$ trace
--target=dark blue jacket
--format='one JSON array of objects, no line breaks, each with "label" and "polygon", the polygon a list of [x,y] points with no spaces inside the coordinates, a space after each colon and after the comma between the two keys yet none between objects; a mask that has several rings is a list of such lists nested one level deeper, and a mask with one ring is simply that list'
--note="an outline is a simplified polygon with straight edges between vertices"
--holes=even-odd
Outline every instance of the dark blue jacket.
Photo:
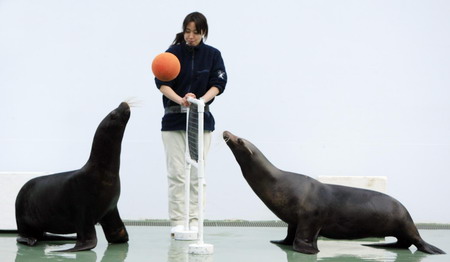
[{"label": "dark blue jacket", "polygon": [[[220,51],[213,47],[205,44],[202,41],[197,47],[191,47],[183,43],[170,46],[167,51],[177,56],[181,65],[181,70],[179,75],[173,80],[166,83],[155,78],[156,85],[158,89],[163,85],[170,86],[179,96],[183,97],[188,93],[194,93],[198,99],[201,97],[213,86],[217,87],[220,95],[224,91],[227,81],[227,77],[223,60]],[[186,113],[167,113],[162,119],[162,131],[186,130]],[[213,115],[209,112],[204,112],[204,130],[214,131],[215,127],[215,123]],[[164,108],[172,106],[178,106],[178,104],[170,100],[163,95],[163,104]],[[208,102],[208,105],[212,103],[214,99]]]}]

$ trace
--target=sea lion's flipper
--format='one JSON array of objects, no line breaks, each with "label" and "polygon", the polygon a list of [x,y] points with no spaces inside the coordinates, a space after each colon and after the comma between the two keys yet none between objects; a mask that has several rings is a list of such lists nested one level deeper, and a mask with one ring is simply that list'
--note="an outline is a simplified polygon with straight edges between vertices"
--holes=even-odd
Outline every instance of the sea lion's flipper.
[{"label": "sea lion's flipper", "polygon": [[317,242],[319,231],[314,225],[307,224],[303,224],[300,222],[297,226],[295,237],[293,244],[293,249],[298,252],[306,254],[316,254],[320,251],[319,250],[317,246]]},{"label": "sea lion's flipper", "polygon": [[65,250],[59,250],[55,252],[72,252],[88,250],[95,248],[97,244],[97,239],[96,235],[95,226],[93,225],[89,225],[91,226],[86,226],[82,229],[84,230],[79,230],[77,233],[77,240],[75,245],[73,248]]},{"label": "sea lion's flipper", "polygon": [[412,242],[399,239],[398,240],[397,242],[387,243],[377,243],[367,244],[363,244],[361,245],[375,248],[380,248],[391,249],[389,248],[396,249],[409,249],[409,248],[412,244]]},{"label": "sea lion's flipper", "polygon": [[317,254],[319,251],[317,247],[314,247],[314,244],[310,242],[304,241],[306,240],[298,239],[296,238],[293,244],[293,249],[298,252],[306,254]]},{"label": "sea lion's flipper", "polygon": [[[363,246],[365,246],[377,248],[386,248],[403,249],[407,249],[412,245],[411,242],[405,242],[397,241],[399,242],[387,243],[381,243],[367,244],[363,244]],[[420,251],[429,254],[447,254],[442,250],[422,240],[421,240],[416,244],[414,244],[417,248]]]},{"label": "sea lion's flipper", "polygon": [[283,240],[271,240],[270,242],[275,244],[284,245],[292,245],[294,241],[295,237],[296,230],[296,226],[294,225],[289,224],[288,226],[287,235],[285,239]]},{"label": "sea lion's flipper", "polygon": [[445,251],[442,250],[422,240],[419,241],[419,242],[416,246],[418,250],[428,254],[446,254]]},{"label": "sea lion's flipper", "polygon": [[109,243],[124,243],[128,242],[129,239],[127,231],[123,222],[120,217],[117,207],[115,207],[115,208],[104,216],[100,221],[100,223],[103,229],[106,238]]},{"label": "sea lion's flipper", "polygon": [[28,237],[20,235],[16,239],[18,243],[24,244],[29,246],[33,246],[36,245],[37,241],[37,238],[33,237]]},{"label": "sea lion's flipper", "polygon": [[92,239],[81,241],[79,241],[77,240],[76,246],[70,249],[58,251],[56,252],[72,252],[81,251],[90,250],[96,247],[97,243],[97,238],[93,239]]}]

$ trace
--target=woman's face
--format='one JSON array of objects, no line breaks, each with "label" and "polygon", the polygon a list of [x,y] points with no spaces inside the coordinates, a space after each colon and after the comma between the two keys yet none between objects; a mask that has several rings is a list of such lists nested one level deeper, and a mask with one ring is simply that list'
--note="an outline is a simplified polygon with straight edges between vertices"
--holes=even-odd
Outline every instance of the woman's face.
[{"label": "woman's face", "polygon": [[190,21],[186,27],[184,34],[184,40],[185,40],[187,45],[192,46],[197,46],[201,41],[203,37],[203,33],[205,32],[198,32],[196,29],[195,23]]}]

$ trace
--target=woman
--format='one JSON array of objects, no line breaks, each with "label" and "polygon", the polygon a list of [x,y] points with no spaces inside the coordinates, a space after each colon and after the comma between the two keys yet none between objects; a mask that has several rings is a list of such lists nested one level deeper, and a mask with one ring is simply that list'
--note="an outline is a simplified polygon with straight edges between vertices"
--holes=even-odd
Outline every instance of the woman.
[{"label": "woman", "polygon": [[[223,60],[220,51],[215,48],[204,43],[208,35],[208,26],[206,17],[198,12],[193,12],[184,19],[182,27],[183,31],[177,34],[174,41],[167,51],[174,54],[180,60],[181,68],[180,74],[173,81],[165,82],[155,79],[156,85],[163,95],[163,105],[165,109],[165,113],[162,119],[162,137],[165,149],[169,188],[169,216],[172,228],[171,234],[184,230],[185,213],[184,204],[184,179],[186,114],[184,108],[190,104],[187,100],[188,96],[204,100],[206,105],[204,116],[204,154],[206,155],[209,149],[211,138],[211,133],[215,127],[215,122],[209,108],[215,97],[224,91],[227,81],[227,77]],[[190,207],[190,230],[196,230],[198,225],[198,186],[196,169],[192,167],[191,178]]]}]

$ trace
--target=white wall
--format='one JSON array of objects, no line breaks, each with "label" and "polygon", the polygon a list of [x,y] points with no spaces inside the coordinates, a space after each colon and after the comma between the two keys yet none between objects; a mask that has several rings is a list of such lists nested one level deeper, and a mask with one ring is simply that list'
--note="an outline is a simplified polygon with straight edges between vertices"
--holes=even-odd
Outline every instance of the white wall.
[{"label": "white wall", "polygon": [[207,43],[221,49],[228,70],[229,82],[226,92],[215,101],[212,109],[218,123],[207,165],[207,219],[276,219],[246,184],[230,151],[222,141],[221,131],[229,130],[252,141],[280,168],[316,177],[321,175],[364,176],[387,176],[388,192],[406,205],[416,222],[450,222],[449,200],[450,148],[450,2],[433,0],[313,1],[194,1],[96,0],[0,0],[0,171],[60,172],[79,168],[87,161],[94,132],[101,119],[122,101],[128,99],[137,102],[124,137],[121,168],[122,190],[119,209],[125,219],[167,218],[165,165],[160,134],[160,120],[163,113],[160,93],[155,87],[150,67],[152,57],[166,49],[180,29],[185,14],[198,9],[209,18],[210,34]]}]

